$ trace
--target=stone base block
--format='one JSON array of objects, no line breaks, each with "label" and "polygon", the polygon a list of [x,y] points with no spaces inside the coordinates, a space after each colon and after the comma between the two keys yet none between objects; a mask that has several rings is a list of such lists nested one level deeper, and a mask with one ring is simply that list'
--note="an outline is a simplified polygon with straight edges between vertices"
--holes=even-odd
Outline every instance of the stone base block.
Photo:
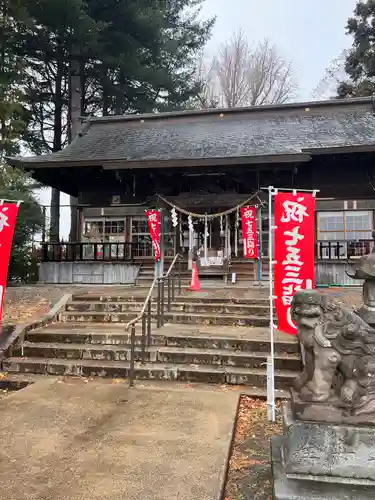
[{"label": "stone base block", "polygon": [[363,426],[340,425],[327,422],[312,422],[295,419],[290,403],[284,403],[283,408],[283,415],[285,443],[282,452],[283,464],[286,474],[313,478],[317,481],[326,481],[328,477],[331,482],[343,483],[370,484],[375,487],[375,427]]},{"label": "stone base block", "polygon": [[292,474],[287,474],[284,468],[283,459],[283,451],[287,444],[287,436],[274,437],[271,441],[271,451],[273,482],[273,500],[375,500],[375,484],[359,484],[355,479],[326,476],[319,476]]}]

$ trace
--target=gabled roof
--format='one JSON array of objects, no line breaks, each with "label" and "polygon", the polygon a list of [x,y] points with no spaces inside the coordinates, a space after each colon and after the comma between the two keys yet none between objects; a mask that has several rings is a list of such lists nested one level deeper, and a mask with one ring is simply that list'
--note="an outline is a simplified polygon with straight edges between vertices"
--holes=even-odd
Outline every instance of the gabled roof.
[{"label": "gabled roof", "polygon": [[198,165],[200,160],[211,159],[244,159],[253,158],[253,162],[265,157],[302,155],[300,154],[352,148],[375,149],[375,121],[373,98],[352,99],[243,108],[205,110],[156,114],[117,116],[85,119],[80,133],[74,141],[62,151],[48,155],[7,159],[11,165],[21,164],[29,169],[48,167],[79,166],[93,166],[120,162],[131,167],[140,162],[177,162],[181,160],[194,160]]}]

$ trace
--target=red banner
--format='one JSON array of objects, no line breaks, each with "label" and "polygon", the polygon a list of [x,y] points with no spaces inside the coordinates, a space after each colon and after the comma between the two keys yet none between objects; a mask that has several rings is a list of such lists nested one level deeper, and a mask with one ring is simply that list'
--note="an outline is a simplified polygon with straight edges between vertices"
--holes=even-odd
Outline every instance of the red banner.
[{"label": "red banner", "polygon": [[294,293],[299,290],[313,288],[314,284],[314,235],[315,197],[309,193],[291,193],[279,193],[275,195],[274,214],[276,227],[274,244],[275,274],[274,278],[275,288],[275,305],[279,330],[289,334],[297,334],[297,330],[294,322],[291,318],[291,304]]},{"label": "red banner", "polygon": [[160,247],[160,225],[161,219],[159,210],[146,210],[145,212],[147,217],[149,229],[155,256],[155,261],[159,261],[161,256]]},{"label": "red banner", "polygon": [[0,204],[0,301],[0,322],[2,319],[4,295],[6,287],[7,277],[14,230],[19,207],[17,204],[11,203]]},{"label": "red banner", "polygon": [[259,257],[258,248],[257,224],[256,217],[257,212],[255,207],[248,206],[240,208],[241,214],[242,229],[243,247],[243,258],[256,259]]}]

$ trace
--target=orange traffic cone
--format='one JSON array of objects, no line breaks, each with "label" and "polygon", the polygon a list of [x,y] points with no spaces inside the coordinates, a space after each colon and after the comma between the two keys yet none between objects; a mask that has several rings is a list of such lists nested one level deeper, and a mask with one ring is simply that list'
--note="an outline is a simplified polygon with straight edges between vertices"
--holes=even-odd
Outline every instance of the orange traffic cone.
[{"label": "orange traffic cone", "polygon": [[200,289],[200,284],[199,280],[198,271],[197,267],[196,262],[192,262],[192,274],[190,288],[188,288],[192,291],[199,291]]}]

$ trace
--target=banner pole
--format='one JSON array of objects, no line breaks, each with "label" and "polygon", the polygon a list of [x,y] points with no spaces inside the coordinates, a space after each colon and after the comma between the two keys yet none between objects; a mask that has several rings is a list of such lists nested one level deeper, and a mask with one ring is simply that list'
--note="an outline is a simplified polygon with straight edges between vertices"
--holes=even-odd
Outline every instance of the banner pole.
[{"label": "banner pole", "polygon": [[260,287],[260,285],[262,277],[262,265],[261,248],[260,244],[261,236],[261,210],[258,206],[257,211],[257,229],[258,239],[257,243],[258,251],[258,283]]},{"label": "banner pole", "polygon": [[275,413],[275,387],[274,364],[274,288],[274,276],[273,267],[274,263],[273,258],[273,232],[275,228],[272,222],[272,197],[275,192],[274,186],[269,186],[268,191],[269,195],[268,200],[269,233],[269,295],[270,317],[270,357],[267,358],[267,396],[268,418],[270,422],[275,422],[276,418]]}]

